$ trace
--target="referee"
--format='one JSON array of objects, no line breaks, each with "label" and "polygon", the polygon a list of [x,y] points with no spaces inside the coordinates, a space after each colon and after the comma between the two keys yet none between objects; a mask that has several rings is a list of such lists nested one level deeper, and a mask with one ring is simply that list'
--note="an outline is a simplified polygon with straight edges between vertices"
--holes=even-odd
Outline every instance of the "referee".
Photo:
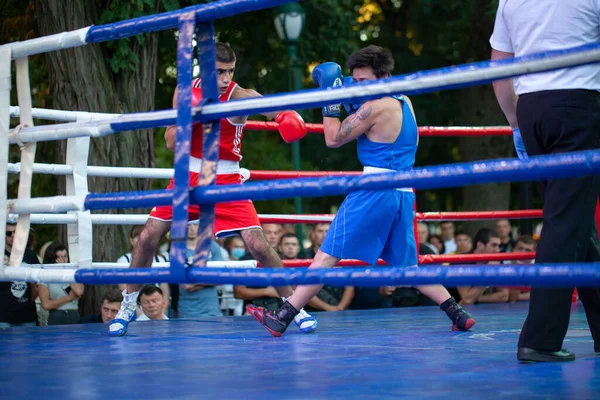
[{"label": "referee", "polygon": [[[600,65],[594,64],[523,76],[514,79],[494,82],[494,90],[499,104],[513,130],[513,137],[517,154],[522,159],[532,156],[596,149],[600,147]],[[600,0],[500,0],[493,33],[490,39],[493,60],[497,60],[534,53],[568,48],[600,41]],[[538,182],[543,201],[543,228],[537,249],[536,263],[567,263],[600,261],[600,248],[594,214],[600,186],[600,176],[552,179]],[[519,338],[517,358],[521,361],[573,361],[576,355],[561,347],[569,324],[572,288],[532,288],[528,315]],[[594,341],[594,350],[600,353],[600,290],[596,288],[578,288]]]}]

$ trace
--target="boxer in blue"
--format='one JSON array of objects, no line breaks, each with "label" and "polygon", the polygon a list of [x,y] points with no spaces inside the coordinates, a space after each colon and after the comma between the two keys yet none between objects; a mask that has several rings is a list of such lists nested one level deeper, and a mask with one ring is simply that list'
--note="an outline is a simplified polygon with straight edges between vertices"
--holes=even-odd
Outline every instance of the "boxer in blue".
[{"label": "boxer in blue", "polygon": [[[394,266],[417,266],[417,251],[413,228],[415,195],[410,187],[386,190],[352,192],[343,202],[310,268],[334,267],[341,259],[358,259],[374,265],[379,257]],[[356,139],[359,159],[364,167],[364,174],[381,173],[410,170],[413,166],[418,143],[418,129],[410,100],[403,96],[392,96],[357,104],[344,104],[350,115],[343,122],[339,120],[341,104],[323,106],[323,123],[326,143],[328,147],[336,148]],[[391,51],[372,45],[350,54],[347,65],[353,76],[343,79],[340,65],[330,62],[321,64],[313,70],[313,79],[321,88],[351,84],[388,77],[392,73],[394,62]],[[280,309],[272,311],[249,305],[247,311],[275,337],[281,336],[301,308],[321,289],[322,285],[298,286]],[[416,287],[423,293],[436,302],[452,321],[454,330],[469,330],[475,323],[473,316],[461,307],[442,285]]]}]

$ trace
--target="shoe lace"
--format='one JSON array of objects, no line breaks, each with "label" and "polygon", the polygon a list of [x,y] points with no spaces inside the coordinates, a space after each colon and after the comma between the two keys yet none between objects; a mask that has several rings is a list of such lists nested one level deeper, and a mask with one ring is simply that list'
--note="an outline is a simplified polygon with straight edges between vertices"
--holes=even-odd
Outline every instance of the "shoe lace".
[{"label": "shoe lace", "polygon": [[134,301],[129,301],[123,300],[121,304],[121,307],[115,319],[122,319],[127,321],[131,319],[136,310],[136,302]]},{"label": "shoe lace", "polygon": [[295,318],[296,321],[299,321],[306,318],[311,318],[310,314],[309,314],[302,308],[298,313]]}]

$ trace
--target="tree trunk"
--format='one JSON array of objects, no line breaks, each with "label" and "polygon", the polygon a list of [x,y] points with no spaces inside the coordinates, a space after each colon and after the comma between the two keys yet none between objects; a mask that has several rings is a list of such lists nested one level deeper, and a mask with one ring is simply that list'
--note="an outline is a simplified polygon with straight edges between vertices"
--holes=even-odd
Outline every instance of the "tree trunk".
[{"label": "tree trunk", "polygon": [[[157,59],[157,35],[145,35],[142,43],[136,40],[130,40],[130,50],[139,60],[135,73],[125,70],[115,75],[106,62],[106,50],[103,45],[95,44],[46,53],[52,100],[50,107],[63,110],[121,113],[150,111],[154,109],[154,99]],[[117,133],[91,141],[88,165],[113,166],[151,167],[154,163],[153,129]],[[96,3],[85,0],[55,1],[48,0],[35,0],[40,35],[46,35],[78,29],[98,23],[99,10]],[[113,261],[128,248],[129,226],[96,225],[94,229],[94,239],[93,260],[98,261]],[[135,179],[89,178],[89,191],[104,193],[120,191],[148,190],[150,186],[150,180]],[[83,313],[97,312],[99,296],[103,289],[87,288],[83,303]],[[66,141],[57,142],[57,163],[65,163]],[[59,179],[58,194],[65,194],[65,180]],[[119,213],[116,209],[107,213]],[[61,232],[64,239],[66,229]],[[133,212],[130,208],[124,212]]]},{"label": "tree trunk", "polygon": [[[507,125],[506,121],[495,98],[492,84],[462,89],[460,101],[461,107],[460,124],[468,126],[482,126]],[[488,40],[493,30],[495,2],[491,0],[477,0],[471,4],[471,20],[470,29],[461,58],[466,61],[490,59],[490,48]],[[510,203],[510,183],[495,183],[484,185],[471,185],[463,188],[463,205],[465,211],[500,210],[508,210]],[[491,136],[483,137],[468,137],[460,138],[459,143],[461,159],[465,162],[510,157],[512,153],[512,142],[509,137]],[[463,230],[472,235],[480,228],[484,226],[495,228],[494,221],[475,221],[462,224]]]},{"label": "tree trunk", "polygon": [[[498,106],[491,85],[486,85],[461,90],[461,102],[463,112],[460,119],[461,123],[467,126],[479,126],[502,125],[506,123],[498,111]],[[502,210],[508,210],[510,202],[510,183],[493,183],[482,185],[471,185],[463,187],[463,205],[465,211]],[[465,162],[510,157],[512,153],[512,141],[509,137],[497,136],[485,136],[483,137],[464,137],[459,139],[459,144],[461,159]],[[472,236],[479,228],[486,226],[495,229],[494,221],[475,221],[466,223],[461,223],[462,229]]]}]

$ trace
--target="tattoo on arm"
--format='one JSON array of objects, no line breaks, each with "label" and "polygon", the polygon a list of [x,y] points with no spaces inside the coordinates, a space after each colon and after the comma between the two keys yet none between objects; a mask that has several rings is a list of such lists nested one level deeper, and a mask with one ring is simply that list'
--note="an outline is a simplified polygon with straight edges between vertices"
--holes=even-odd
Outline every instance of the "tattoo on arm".
[{"label": "tattoo on arm", "polygon": [[353,129],[355,129],[360,123],[362,121],[366,120],[371,114],[373,108],[369,105],[362,105],[356,113],[344,120],[337,135],[337,140],[339,140],[349,136]]}]

